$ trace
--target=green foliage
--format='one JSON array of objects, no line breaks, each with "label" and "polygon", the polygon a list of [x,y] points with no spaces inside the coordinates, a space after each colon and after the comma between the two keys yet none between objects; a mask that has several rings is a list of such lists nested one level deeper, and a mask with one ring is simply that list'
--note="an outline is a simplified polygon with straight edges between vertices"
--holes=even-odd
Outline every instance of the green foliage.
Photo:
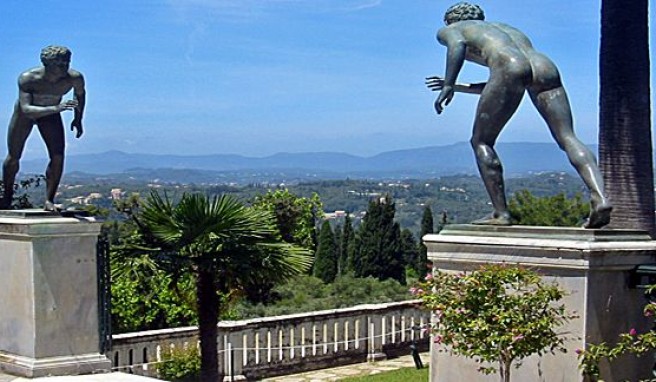
[{"label": "green foliage", "polygon": [[354,261],[355,277],[366,277],[371,276],[383,280],[390,278],[397,280],[401,283],[405,283],[405,268],[400,247],[400,225],[394,221],[395,205],[389,196],[371,201],[365,217],[358,232]]},{"label": "green foliage", "polygon": [[409,229],[404,229],[401,231],[400,242],[400,250],[402,254],[403,260],[406,265],[407,270],[406,274],[415,279],[423,277],[426,272],[425,262],[419,271],[417,268],[420,263],[420,248],[417,241],[412,233]]},{"label": "green foliage", "polygon": [[165,272],[158,269],[153,269],[142,262],[135,261],[130,265],[134,271],[130,273],[121,272],[117,266],[112,266],[112,328],[115,333],[121,333],[148,330],[152,330],[185,326],[196,325],[197,321],[194,285],[194,281],[191,275],[184,275],[175,282],[173,278]]},{"label": "green foliage", "polygon": [[418,249],[418,256],[417,261],[411,264],[416,274],[421,278],[427,270],[429,261],[428,262],[427,247],[423,243],[423,237],[428,234],[434,233],[434,223],[432,211],[430,206],[425,206],[422,216],[421,225],[421,229],[419,238]]},{"label": "green foliage", "polygon": [[[141,255],[135,256],[131,248],[141,243],[140,232],[132,220],[104,222],[103,228],[110,241],[110,266],[112,285],[112,302],[111,306],[112,328],[115,333],[172,328],[197,324],[195,285],[195,280],[191,274],[173,274],[161,269],[150,257]],[[115,207],[129,214],[137,212],[140,199],[135,195]]]},{"label": "green foliage", "polygon": [[236,306],[235,311],[240,318],[248,318],[280,315],[350,307],[355,305],[369,303],[382,303],[408,300],[408,294],[407,287],[391,279],[381,281],[372,277],[364,278],[356,278],[351,275],[337,277],[333,283],[327,284],[315,277],[304,275],[295,278],[274,288],[275,293],[280,299],[273,304],[264,304],[252,305],[242,302]]},{"label": "green foliage", "polygon": [[[599,364],[604,359],[610,362],[619,357],[627,353],[639,356],[651,353],[656,349],[656,331],[650,331],[640,334],[635,329],[631,329],[628,333],[624,333],[619,336],[619,339],[615,345],[610,345],[606,343],[594,344],[586,344],[586,350],[577,349],[581,369],[586,376],[593,377],[595,380],[600,377],[600,371]],[[656,302],[650,302],[644,307],[643,314],[647,317],[652,317],[656,316]],[[646,293],[653,293],[656,289],[656,285],[652,285],[648,289]]]},{"label": "green foliage", "polygon": [[[37,176],[32,176],[26,179],[22,179],[16,182],[13,187],[14,191],[13,199],[10,206],[15,209],[25,209],[34,208],[32,201],[36,190],[40,187],[41,183],[45,181],[45,176],[41,175],[35,175]],[[3,182],[0,180],[0,189],[4,188]]]},{"label": "green foliage", "polygon": [[414,368],[404,368],[398,370],[383,372],[379,374],[364,376],[341,379],[342,382],[388,382],[411,381],[429,381],[429,369],[427,368],[418,369]]},{"label": "green foliage", "polygon": [[341,237],[340,248],[340,260],[339,265],[340,271],[340,275],[344,275],[354,271],[355,233],[350,215],[348,213],[345,218]]},{"label": "green foliage", "polygon": [[194,346],[190,346],[183,348],[174,348],[169,351],[162,351],[162,362],[157,364],[156,367],[160,379],[172,382],[200,382],[200,376],[201,360],[198,349]]},{"label": "green foliage", "polygon": [[422,216],[421,223],[421,227],[420,236],[424,237],[423,236],[434,232],[434,221],[432,211],[430,206],[425,206]]},{"label": "green foliage", "polygon": [[263,195],[256,196],[252,206],[258,209],[262,209],[268,211],[274,215],[281,236],[284,241],[288,243],[293,243],[308,249],[314,250],[316,238],[316,226],[323,213],[323,207],[318,195],[314,193],[309,197],[299,197],[292,193],[287,189],[279,189],[274,191],[269,191]]},{"label": "green foliage", "polygon": [[497,370],[484,364],[497,363],[503,381],[509,381],[511,365],[533,354],[541,355],[546,352],[565,351],[562,337],[556,330],[574,316],[566,314],[564,304],[556,304],[563,298],[563,291],[556,286],[543,284],[538,274],[527,269],[502,265],[488,265],[470,273],[455,274],[438,271],[432,276],[427,276],[427,281],[410,290],[422,300],[422,304],[435,314],[435,322],[432,327],[434,342],[448,346],[453,353],[473,359],[482,365],[478,370],[486,374],[493,373]]},{"label": "green foliage", "polygon": [[[237,199],[228,195],[223,195],[210,199],[200,194],[184,194],[179,203],[175,205],[167,198],[162,198],[158,193],[151,193],[139,214],[134,216],[144,245],[132,248],[147,255],[170,271],[195,271],[201,269],[215,271],[218,278],[226,282],[224,292],[228,293],[233,288],[240,288],[257,278],[273,280],[283,280],[298,273],[299,269],[307,269],[310,264],[308,252],[290,244],[280,242],[273,224],[271,216],[268,212],[245,206]],[[172,263],[175,267],[169,268]]]},{"label": "green foliage", "polygon": [[337,245],[336,244],[334,235],[329,221],[324,221],[321,228],[318,247],[315,256],[313,271],[313,275],[328,283],[334,281],[337,275],[338,259]]},{"label": "green foliage", "polygon": [[283,281],[308,270],[312,260],[307,251],[288,243],[281,242],[271,214],[265,210],[248,207],[232,196],[226,195],[209,198],[201,194],[183,194],[177,204],[153,191],[150,196],[132,216],[137,228],[134,241],[123,247],[133,258],[148,259],[160,269],[171,274],[174,279],[183,274],[195,274],[201,352],[201,376],[205,381],[218,379],[218,360],[216,339],[218,317],[224,304],[232,297],[254,283]]},{"label": "green foliage", "polygon": [[527,190],[522,190],[515,193],[509,202],[509,209],[514,219],[521,225],[560,226],[570,227],[573,226],[581,226],[589,211],[589,205],[583,201],[580,193],[577,193],[572,199],[566,197],[564,193],[560,193],[554,196],[537,197]]}]

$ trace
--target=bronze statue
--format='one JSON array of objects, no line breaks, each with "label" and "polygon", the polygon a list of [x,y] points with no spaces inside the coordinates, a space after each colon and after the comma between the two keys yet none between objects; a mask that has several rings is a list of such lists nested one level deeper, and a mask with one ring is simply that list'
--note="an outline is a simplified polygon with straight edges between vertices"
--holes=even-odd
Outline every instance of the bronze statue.
[{"label": "bronze statue", "polygon": [[[476,157],[478,168],[494,208],[492,214],[471,223],[490,225],[511,225],[511,219],[507,206],[501,162],[494,149],[494,145],[501,131],[518,107],[525,92],[529,93],[531,100],[547,124],[552,135],[561,149],[566,152],[569,160],[581,177],[591,194],[591,210],[584,228],[601,228],[609,223],[612,206],[604,192],[603,179],[592,152],[578,140],[574,133],[571,108],[557,68],[549,58],[534,49],[530,41],[523,33],[509,25],[484,21],[484,13],[479,6],[463,2],[448,8],[444,18],[446,25],[437,32],[437,40],[448,49],[445,77],[428,77],[427,82],[429,89],[441,92],[435,102],[435,109],[439,115],[451,101],[456,92],[480,94],[471,141]],[[488,83],[466,84],[455,83],[465,60],[490,68]]]},{"label": "bronze statue", "polygon": [[[2,202],[0,208],[5,209],[11,208],[14,182],[26,141],[35,123],[46,145],[49,157],[49,161],[46,172],[46,191],[45,210],[52,211],[57,210],[54,200],[63,172],[65,141],[61,112],[71,110],[75,112],[70,131],[76,130],[76,139],[83,134],[82,120],[85,104],[85,86],[82,74],[70,68],[71,51],[67,47],[55,46],[48,46],[41,51],[41,59],[43,66],[27,70],[20,75],[18,81],[19,94],[9,126],[7,139],[8,147],[8,154],[3,164],[3,182],[4,186]],[[73,88],[73,99],[62,101],[64,95],[68,93]]]}]

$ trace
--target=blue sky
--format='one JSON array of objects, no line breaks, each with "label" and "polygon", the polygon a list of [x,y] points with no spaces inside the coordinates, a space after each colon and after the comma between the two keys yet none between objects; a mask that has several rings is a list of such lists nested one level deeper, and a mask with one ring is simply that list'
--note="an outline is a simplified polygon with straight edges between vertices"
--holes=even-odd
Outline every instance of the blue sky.
[{"label": "blue sky", "polygon": [[[84,73],[87,81],[88,103],[85,118],[85,135],[78,141],[67,131],[68,155],[116,150],[131,152],[188,155],[222,153],[263,156],[279,152],[336,151],[368,156],[384,151],[448,144],[468,140],[477,97],[460,93],[438,118],[433,109],[434,95],[423,86],[425,76],[444,72],[445,49],[434,40],[446,8],[456,1],[424,0],[125,0],[90,1],[2,0],[0,35],[0,124],[7,125],[17,93],[16,80],[19,73],[39,64],[39,49],[48,44],[67,45],[73,52],[73,67]],[[596,143],[598,119],[598,60],[600,0],[492,0],[480,1],[488,20],[506,22],[526,31],[536,47],[554,59],[561,71],[573,108],[578,136],[586,143]],[[500,141],[551,141],[548,131],[527,98],[502,135]],[[461,74],[461,81],[484,81],[488,72],[470,63]],[[26,158],[44,157],[45,151],[36,130],[28,143]],[[0,155],[4,157],[7,147],[1,146]],[[68,125],[71,113],[63,115]]]}]

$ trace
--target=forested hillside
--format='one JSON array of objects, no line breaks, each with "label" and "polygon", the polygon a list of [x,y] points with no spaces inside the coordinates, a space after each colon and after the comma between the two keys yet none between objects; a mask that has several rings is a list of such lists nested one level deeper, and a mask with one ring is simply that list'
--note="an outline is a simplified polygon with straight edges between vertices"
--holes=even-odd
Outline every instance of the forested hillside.
[{"label": "forested hillside", "polygon": [[[172,199],[176,199],[184,192],[201,192],[209,194],[231,193],[246,201],[252,200],[255,196],[263,194],[269,190],[286,189],[299,196],[308,197],[316,193],[323,204],[323,209],[328,218],[342,219],[342,214],[333,215],[335,211],[346,211],[353,217],[356,227],[370,200],[390,195],[396,205],[396,220],[402,228],[407,228],[418,235],[422,211],[425,206],[429,206],[435,214],[435,220],[440,221],[444,212],[449,223],[465,223],[480,217],[489,211],[488,199],[479,176],[469,175],[455,175],[431,179],[390,180],[380,181],[354,180],[325,180],[288,185],[284,184],[253,184],[242,186],[223,184],[199,184],[179,182],[164,182],[157,180],[145,182],[128,179],[121,181],[99,177],[82,180],[68,177],[61,186],[58,200],[68,207],[83,208],[88,205],[111,210],[113,200],[127,197],[133,193],[137,193],[145,197],[151,189],[166,192]],[[563,193],[569,197],[586,190],[578,177],[565,173],[540,173],[523,177],[509,178],[507,182],[507,189],[510,197],[514,192],[525,189],[537,196],[545,196]],[[31,190],[37,194],[34,200],[40,200],[40,190]]]}]

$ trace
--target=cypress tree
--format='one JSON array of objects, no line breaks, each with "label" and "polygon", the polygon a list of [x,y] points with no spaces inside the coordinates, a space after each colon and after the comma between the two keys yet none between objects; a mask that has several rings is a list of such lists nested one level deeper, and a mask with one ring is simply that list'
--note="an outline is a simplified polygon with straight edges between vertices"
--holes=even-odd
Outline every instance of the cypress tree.
[{"label": "cypress tree", "polygon": [[340,266],[339,270],[340,275],[344,275],[353,270],[353,259],[354,243],[355,235],[353,230],[352,221],[348,212],[345,218],[343,229],[341,237],[340,250],[340,257],[339,262]]},{"label": "cypress tree", "polygon": [[427,256],[427,249],[423,242],[423,235],[434,233],[434,225],[433,216],[431,208],[427,205],[424,209],[421,222],[421,228],[418,247],[419,253],[417,260],[414,264],[414,268],[419,276],[422,277],[427,273],[427,268],[429,262]]},{"label": "cypress tree", "polygon": [[313,271],[313,275],[321,279],[326,283],[330,283],[335,280],[337,273],[337,248],[334,235],[329,221],[324,221],[321,228],[320,233],[318,247],[316,253]]},{"label": "cypress tree", "polygon": [[[401,231],[400,242],[400,248],[404,262],[407,268],[412,269],[412,273],[416,273],[416,266],[419,262],[419,250],[418,243],[413,234],[410,230],[406,228]],[[422,277],[424,276],[423,272],[416,275]]]},{"label": "cypress tree", "polygon": [[341,225],[336,225],[333,230],[335,246],[336,255],[337,263],[337,275],[342,275],[342,269],[344,265],[342,261],[342,254],[341,250],[342,246],[342,239],[343,231]]},{"label": "cypress tree", "polygon": [[400,248],[400,225],[394,222],[395,206],[390,197],[387,197],[371,201],[359,231],[359,244],[356,252],[355,265],[355,274],[358,278],[371,276],[383,280],[391,278],[405,284],[405,266]]}]

